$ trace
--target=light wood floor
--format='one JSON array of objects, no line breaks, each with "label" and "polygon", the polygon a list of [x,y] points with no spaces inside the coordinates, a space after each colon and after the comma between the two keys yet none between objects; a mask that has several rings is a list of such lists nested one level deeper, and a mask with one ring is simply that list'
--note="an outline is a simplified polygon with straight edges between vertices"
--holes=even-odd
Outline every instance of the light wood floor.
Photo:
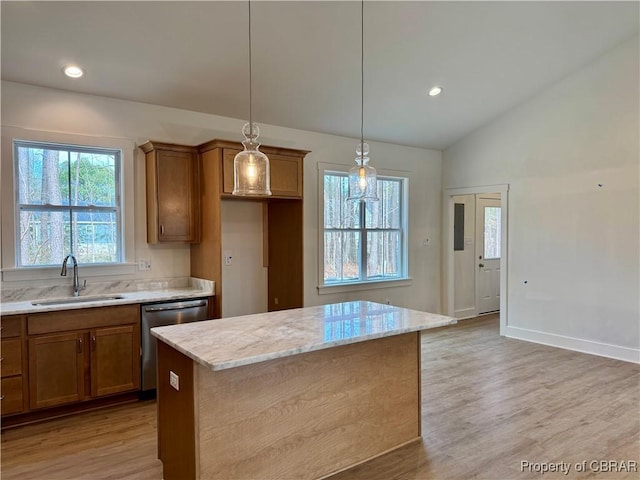
[{"label": "light wood floor", "polygon": [[[448,479],[593,478],[611,479],[640,478],[640,473],[576,473],[573,467],[569,475],[520,472],[521,461],[540,462],[577,462],[597,460],[640,460],[640,366],[632,364],[499,337],[497,316],[461,322],[458,326],[430,331],[423,339],[423,440],[415,443],[336,476],[332,480]],[[156,458],[155,403],[148,401],[111,408],[6,431],[2,435],[2,480],[107,479],[161,479],[161,464]]]}]

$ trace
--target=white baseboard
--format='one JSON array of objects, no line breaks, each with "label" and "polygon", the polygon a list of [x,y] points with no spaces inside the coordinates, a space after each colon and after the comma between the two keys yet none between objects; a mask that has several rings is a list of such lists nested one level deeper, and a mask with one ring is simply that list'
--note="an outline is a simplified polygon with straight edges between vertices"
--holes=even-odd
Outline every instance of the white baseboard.
[{"label": "white baseboard", "polygon": [[476,310],[475,306],[470,308],[460,309],[455,311],[454,313],[454,317],[459,320],[467,319],[476,317]]},{"label": "white baseboard", "polygon": [[525,329],[512,326],[506,326],[505,333],[506,337],[515,339],[528,341],[560,348],[591,354],[634,363],[640,363],[640,350],[592,341],[548,333]]}]

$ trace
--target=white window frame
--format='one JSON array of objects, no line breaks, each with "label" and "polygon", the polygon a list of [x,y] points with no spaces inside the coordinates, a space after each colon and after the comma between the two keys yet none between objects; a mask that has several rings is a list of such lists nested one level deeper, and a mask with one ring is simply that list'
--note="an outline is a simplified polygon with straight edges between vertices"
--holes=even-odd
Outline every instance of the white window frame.
[{"label": "white window frame", "polygon": [[[361,280],[338,283],[324,284],[324,235],[325,231],[324,212],[324,178],[326,173],[348,174],[349,167],[337,164],[318,163],[318,284],[318,294],[325,294],[337,293],[411,285],[411,278],[409,274],[408,242],[409,234],[408,228],[409,214],[409,183],[408,172],[385,170],[378,169],[378,177],[402,181],[402,211],[401,240],[402,244],[401,273],[400,277],[370,280]],[[363,255],[366,255],[366,248],[363,248]]]},{"label": "white window frame", "polygon": [[91,264],[81,264],[83,277],[89,277],[130,274],[136,274],[135,253],[134,159],[135,141],[127,139],[89,136],[27,129],[3,126],[1,151],[2,157],[2,174],[1,178],[2,188],[2,229],[1,236],[2,258],[2,281],[6,282],[39,280],[60,278],[60,266],[28,266],[18,267],[16,242],[17,216],[18,205],[15,181],[14,142],[28,142],[101,148],[117,150],[121,151],[120,167],[119,206],[121,212],[120,237],[121,254],[119,263]]}]

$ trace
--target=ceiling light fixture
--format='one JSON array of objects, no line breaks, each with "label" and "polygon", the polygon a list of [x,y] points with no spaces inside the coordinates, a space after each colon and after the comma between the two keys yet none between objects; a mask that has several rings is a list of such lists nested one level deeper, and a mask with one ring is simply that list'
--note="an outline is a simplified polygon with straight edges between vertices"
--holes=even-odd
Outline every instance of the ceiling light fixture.
[{"label": "ceiling light fixture", "polygon": [[368,201],[377,201],[377,177],[375,168],[369,165],[369,145],[363,141],[364,107],[364,4],[364,0],[361,3],[361,129],[360,142],[356,148],[357,157],[355,158],[356,165],[349,170],[348,181],[348,195],[347,200]]},{"label": "ceiling light fixture", "polygon": [[252,116],[252,69],[251,46],[251,1],[249,0],[248,5],[249,33],[249,122],[244,125],[242,132],[245,137],[243,142],[244,150],[236,155],[234,159],[234,188],[232,194],[238,196],[260,196],[271,195],[270,186],[270,167],[268,157],[263,153],[259,151],[260,144],[257,140],[259,136],[259,127],[253,123]]},{"label": "ceiling light fixture", "polygon": [[67,76],[71,78],[79,78],[83,76],[84,72],[82,68],[76,65],[66,65],[63,69],[63,73]]},{"label": "ceiling light fixture", "polygon": [[434,87],[430,89],[428,93],[430,97],[431,96],[436,96],[440,94],[443,90],[443,88],[439,86],[434,86]]}]

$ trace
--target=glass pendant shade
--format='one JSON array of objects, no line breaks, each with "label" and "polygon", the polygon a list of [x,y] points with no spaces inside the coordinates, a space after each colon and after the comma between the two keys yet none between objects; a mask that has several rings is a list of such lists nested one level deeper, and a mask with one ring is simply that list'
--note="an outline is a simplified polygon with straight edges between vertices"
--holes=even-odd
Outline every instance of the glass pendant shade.
[{"label": "glass pendant shade", "polygon": [[256,140],[259,136],[259,127],[253,123],[246,123],[243,128],[243,134],[246,138],[243,142],[244,150],[238,153],[234,159],[234,184],[233,195],[242,196],[260,196],[271,195],[270,184],[270,169],[268,157],[263,153],[259,151],[260,143]]},{"label": "glass pendant shade", "polygon": [[357,164],[349,170],[348,183],[348,195],[347,200],[374,201],[378,201],[377,190],[377,176],[375,168],[369,165],[369,144],[362,142],[357,145],[356,150],[357,156],[355,160]]}]

